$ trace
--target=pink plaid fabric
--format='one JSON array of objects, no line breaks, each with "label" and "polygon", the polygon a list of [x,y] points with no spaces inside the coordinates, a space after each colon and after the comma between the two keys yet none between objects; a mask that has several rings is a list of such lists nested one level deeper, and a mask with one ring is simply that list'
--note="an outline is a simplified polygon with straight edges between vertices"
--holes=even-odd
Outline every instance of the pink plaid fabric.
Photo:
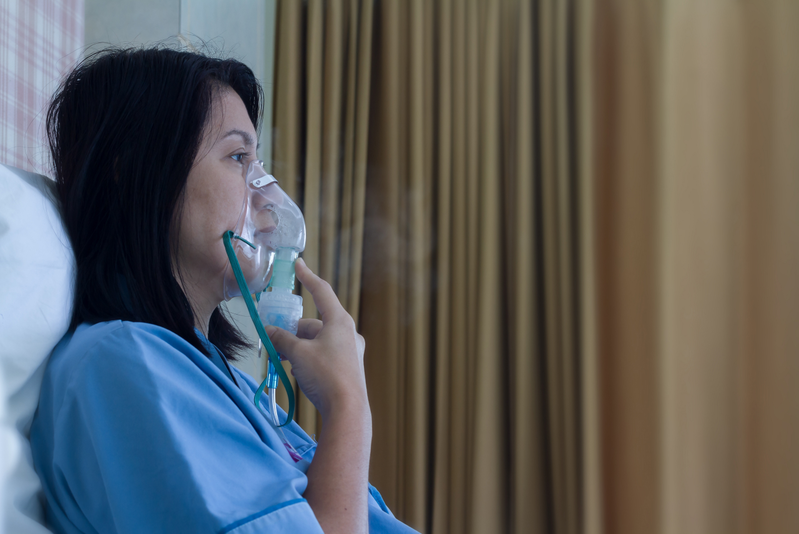
[{"label": "pink plaid fabric", "polygon": [[2,0],[0,4],[0,162],[30,171],[48,174],[48,156],[44,135],[44,123],[47,105],[61,79],[81,57],[84,37],[84,0]]}]

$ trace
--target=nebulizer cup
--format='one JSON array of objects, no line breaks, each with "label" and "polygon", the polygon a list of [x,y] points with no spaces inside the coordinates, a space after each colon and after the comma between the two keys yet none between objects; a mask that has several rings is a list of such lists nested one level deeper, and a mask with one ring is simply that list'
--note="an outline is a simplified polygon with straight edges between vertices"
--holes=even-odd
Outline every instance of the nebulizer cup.
[{"label": "nebulizer cup", "polygon": [[[274,397],[274,391],[279,380],[284,384],[289,401],[287,423],[292,419],[294,410],[293,389],[281,364],[280,359],[264,329],[263,324],[272,324],[296,333],[299,319],[302,314],[302,297],[290,294],[294,286],[294,262],[305,247],[305,222],[299,207],[279,186],[276,179],[265,171],[262,162],[258,160],[249,165],[245,176],[246,194],[235,231],[226,232],[223,239],[230,263],[224,277],[224,294],[226,299],[242,296],[258,333],[260,341],[269,355],[269,373],[257,391],[254,400],[257,407],[264,388],[269,387],[271,414],[276,427],[280,428]],[[263,304],[259,304],[260,314],[252,298],[253,292]],[[280,430],[290,455],[293,450]],[[271,292],[262,293],[270,285]]]},{"label": "nebulizer cup", "polygon": [[[297,257],[297,250],[287,247],[279,247],[276,252],[269,286],[267,290],[261,294],[258,304],[258,311],[263,323],[279,327],[293,334],[297,333],[300,319],[303,312],[302,297],[293,293],[295,277],[294,272],[294,263]],[[280,437],[290,456],[296,463],[304,461],[287,439],[279,425],[279,418],[277,410],[276,393],[279,376],[271,359],[268,364],[268,370],[266,378],[256,393],[255,402],[258,406],[258,398],[266,386],[268,398],[269,413]],[[261,350],[259,345],[259,355]]]}]

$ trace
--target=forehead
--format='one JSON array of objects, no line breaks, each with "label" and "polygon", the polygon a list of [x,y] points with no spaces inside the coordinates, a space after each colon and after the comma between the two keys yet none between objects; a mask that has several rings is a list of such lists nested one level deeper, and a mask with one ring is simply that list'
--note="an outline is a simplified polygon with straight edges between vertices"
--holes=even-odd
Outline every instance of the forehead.
[{"label": "forehead", "polygon": [[223,88],[218,91],[213,101],[211,113],[211,119],[208,124],[204,137],[205,144],[210,147],[222,141],[230,139],[242,142],[246,145],[254,147],[257,142],[256,133],[246,108],[243,102],[236,92],[228,88]]}]

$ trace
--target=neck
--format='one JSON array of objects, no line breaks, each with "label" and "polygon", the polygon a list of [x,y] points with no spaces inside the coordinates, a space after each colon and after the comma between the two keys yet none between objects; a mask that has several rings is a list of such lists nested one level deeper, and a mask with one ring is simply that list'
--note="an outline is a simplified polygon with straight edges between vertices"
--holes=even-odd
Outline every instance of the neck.
[{"label": "neck", "polygon": [[188,281],[184,282],[178,279],[180,285],[191,307],[194,317],[194,326],[208,339],[209,324],[211,316],[220,303],[218,298],[203,291],[196,285],[192,284]]},{"label": "neck", "polygon": [[208,339],[210,334],[208,333],[210,320],[210,313],[208,316],[203,318],[195,317],[195,327]]},{"label": "neck", "polygon": [[205,337],[208,338],[208,334],[211,315],[219,304],[219,302],[213,301],[206,301],[202,303],[198,303],[198,301],[187,295],[192,306],[195,319],[195,327],[202,332]]}]

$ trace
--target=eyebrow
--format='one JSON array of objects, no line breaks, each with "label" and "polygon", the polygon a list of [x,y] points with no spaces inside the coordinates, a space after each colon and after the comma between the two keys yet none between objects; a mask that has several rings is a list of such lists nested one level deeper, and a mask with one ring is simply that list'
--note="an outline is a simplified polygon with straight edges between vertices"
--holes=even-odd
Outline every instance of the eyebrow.
[{"label": "eyebrow", "polygon": [[249,133],[242,130],[236,129],[231,129],[222,136],[220,140],[231,136],[238,135],[240,136],[246,145],[252,146],[256,146],[256,141]]}]

